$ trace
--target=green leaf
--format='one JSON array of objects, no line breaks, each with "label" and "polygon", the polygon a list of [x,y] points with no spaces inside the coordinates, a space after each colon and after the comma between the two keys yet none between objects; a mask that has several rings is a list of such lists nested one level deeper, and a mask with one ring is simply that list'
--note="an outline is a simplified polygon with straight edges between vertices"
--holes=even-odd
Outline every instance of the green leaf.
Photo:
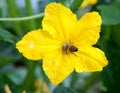
[{"label": "green leaf", "polygon": [[120,24],[118,25],[116,25],[112,27],[112,32],[111,30],[112,36],[112,37],[114,41],[118,48],[119,47],[120,49]]},{"label": "green leaf", "polygon": [[102,47],[102,51],[103,49],[104,51],[109,63],[108,64],[105,68],[104,66],[104,70],[102,72],[101,77],[102,75],[102,80],[104,84],[104,85],[107,89],[107,91],[105,92],[101,92],[104,93],[120,93],[120,87],[119,89],[120,83],[120,73],[119,75],[120,71],[120,33],[119,28],[120,30],[120,25],[109,26],[109,25],[107,26],[103,26],[102,28],[102,32],[101,34],[102,36],[99,41],[99,44],[98,44],[101,49]]},{"label": "green leaf", "polygon": [[[35,69],[35,74],[37,78],[40,78],[45,81],[48,82],[49,80],[44,71],[42,67],[42,64],[38,65]],[[41,63],[43,62],[41,61],[40,61]]]},{"label": "green leaf", "polygon": [[76,91],[70,88],[65,87],[62,85],[58,85],[60,86],[57,86],[53,92],[54,93],[78,93]]},{"label": "green leaf", "polygon": [[1,67],[7,64],[12,63],[19,59],[20,57],[19,53],[18,52],[16,48],[15,50],[15,47],[11,44],[7,42],[5,42],[1,40],[0,41],[0,67]]},{"label": "green leaf", "polygon": [[81,4],[83,0],[73,0],[73,1],[70,7],[73,12],[75,12],[79,9]]},{"label": "green leaf", "polygon": [[106,66],[103,72],[102,71],[102,76],[105,87],[107,87],[107,92],[105,93],[120,93],[120,86],[119,88],[120,84],[120,73],[119,75],[120,71],[120,49],[115,47],[114,45],[108,44],[107,43],[106,49],[106,53],[109,63],[107,67]]},{"label": "green leaf", "polygon": [[[118,26],[120,25],[116,25],[114,26],[110,26],[110,29],[107,30],[106,28],[106,31],[110,31],[111,32],[107,34],[110,34],[109,40],[105,41],[107,42],[102,42],[103,44],[102,43],[100,47],[102,46],[104,50],[107,57],[109,63],[107,67],[105,67],[102,73],[102,77],[103,81],[104,84],[107,89],[107,92],[103,92],[106,93],[119,93],[120,91],[120,87],[119,89],[120,83],[120,73],[119,75],[120,69],[120,48],[119,44],[120,45],[119,41],[120,39],[119,35],[120,35],[119,31],[118,31],[120,27]],[[104,28],[103,32],[105,30]]]},{"label": "green leaf", "polygon": [[6,73],[5,73],[8,78],[13,82],[14,82],[14,84],[18,85],[22,84],[24,80],[27,73],[27,70],[24,68],[16,68],[12,70]]},{"label": "green leaf", "polygon": [[22,93],[20,91],[20,87],[15,84],[3,73],[1,73],[0,76],[0,93],[5,93],[4,87],[6,86],[4,85],[8,85],[10,89],[12,92],[13,93]]},{"label": "green leaf", "polygon": [[0,30],[0,39],[11,43],[14,44],[15,43],[14,40],[14,36],[9,32],[5,30],[1,29]]},{"label": "green leaf", "polygon": [[120,3],[116,4],[106,5],[101,5],[97,7],[99,9],[103,20],[103,24],[109,25],[113,25],[118,24],[120,23],[120,6],[119,8],[120,4]]},{"label": "green leaf", "polygon": [[15,62],[16,60],[16,59],[8,57],[7,57],[0,55],[0,67],[1,67],[12,62]]},{"label": "green leaf", "polygon": [[6,57],[10,57],[13,58],[18,59],[20,56],[17,50],[14,45],[11,44],[7,42],[5,42],[1,40],[0,41],[0,55],[2,55]]}]

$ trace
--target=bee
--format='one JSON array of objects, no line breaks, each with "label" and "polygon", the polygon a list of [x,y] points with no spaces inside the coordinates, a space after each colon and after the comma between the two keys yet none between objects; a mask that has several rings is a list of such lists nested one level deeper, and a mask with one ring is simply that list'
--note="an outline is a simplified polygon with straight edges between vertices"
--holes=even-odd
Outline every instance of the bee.
[{"label": "bee", "polygon": [[78,48],[75,46],[68,43],[64,43],[62,49],[64,51],[69,52],[67,51],[74,52],[78,51]]},{"label": "bee", "polygon": [[79,50],[78,49],[76,46],[72,45],[69,47],[69,49],[71,52],[75,52]]},{"label": "bee", "polygon": [[62,49],[63,51],[67,51],[69,47],[69,44],[67,42],[63,44]]}]

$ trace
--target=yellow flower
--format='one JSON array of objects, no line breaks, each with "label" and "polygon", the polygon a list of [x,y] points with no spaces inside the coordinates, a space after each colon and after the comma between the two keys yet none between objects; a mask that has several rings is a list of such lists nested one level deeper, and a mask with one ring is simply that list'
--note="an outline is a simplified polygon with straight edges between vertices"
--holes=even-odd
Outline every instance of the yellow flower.
[{"label": "yellow flower", "polygon": [[101,71],[108,63],[104,54],[100,49],[92,47],[92,45],[96,44],[96,43],[99,38],[100,28],[102,21],[100,15],[96,12],[91,12],[87,13],[79,20],[77,20],[76,15],[72,13],[70,9],[65,7],[61,4],[57,3],[51,3],[46,6],[42,23],[42,29],[35,30],[30,32],[23,37],[21,41],[19,41],[16,45],[17,49],[27,58],[31,60],[38,60],[43,59],[43,68],[47,76],[48,76],[52,83],[56,85],[63,81],[74,69],[78,72],[86,72]]},{"label": "yellow flower", "polygon": [[94,5],[99,1],[97,0],[84,0],[81,5],[80,7],[83,8],[90,4],[90,5]]}]

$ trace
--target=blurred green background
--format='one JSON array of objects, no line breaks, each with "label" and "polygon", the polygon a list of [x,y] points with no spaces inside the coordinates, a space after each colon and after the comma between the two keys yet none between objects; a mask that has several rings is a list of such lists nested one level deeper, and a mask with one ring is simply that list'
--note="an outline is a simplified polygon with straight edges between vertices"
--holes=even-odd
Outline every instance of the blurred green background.
[{"label": "blurred green background", "polygon": [[[120,93],[120,0],[98,0],[97,4],[93,5],[88,5],[88,6],[84,8],[80,8],[81,2],[84,0],[0,0],[0,93]],[[34,61],[28,60],[21,55],[17,50],[15,47],[15,43],[23,37],[23,35],[32,30],[41,28],[41,23],[45,6],[51,2],[58,2],[68,7],[77,15],[78,19],[86,12],[89,11],[98,11],[102,17],[103,21],[101,31],[101,36],[98,42],[95,46],[98,47],[105,52],[107,58],[109,62],[108,66],[105,67],[102,72],[86,73],[78,73],[74,72],[59,85],[57,86],[52,85],[51,83],[45,74],[41,66],[42,64],[42,60],[38,61]]]}]

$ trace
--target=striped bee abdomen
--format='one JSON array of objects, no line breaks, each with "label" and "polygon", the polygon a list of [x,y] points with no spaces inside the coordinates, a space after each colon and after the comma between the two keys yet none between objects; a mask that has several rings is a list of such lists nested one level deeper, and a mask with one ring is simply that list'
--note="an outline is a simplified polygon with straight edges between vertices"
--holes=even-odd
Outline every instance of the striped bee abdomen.
[{"label": "striped bee abdomen", "polygon": [[79,50],[78,49],[76,46],[72,45],[69,47],[69,49],[71,52],[75,52]]}]

